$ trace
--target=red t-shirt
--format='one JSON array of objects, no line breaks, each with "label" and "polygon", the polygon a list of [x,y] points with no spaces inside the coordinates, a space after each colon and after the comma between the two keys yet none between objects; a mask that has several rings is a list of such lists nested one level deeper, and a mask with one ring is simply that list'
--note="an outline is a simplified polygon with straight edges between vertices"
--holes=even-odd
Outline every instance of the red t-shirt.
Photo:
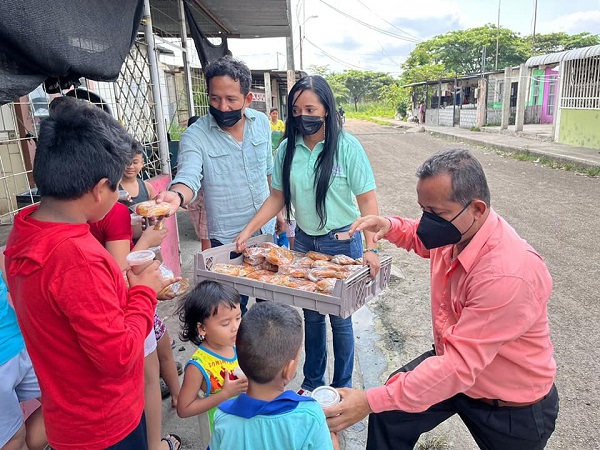
[{"label": "red t-shirt", "polygon": [[104,218],[97,222],[90,224],[90,231],[95,238],[105,247],[106,242],[122,240],[130,240],[130,249],[133,248],[131,220],[129,209],[121,203],[117,202]]},{"label": "red t-shirt", "polygon": [[144,406],[144,339],[152,329],[156,295],[149,287],[136,286],[128,290],[119,266],[105,249],[89,232],[89,225],[40,222],[28,216],[37,209],[36,205],[17,214],[5,251],[8,283],[23,336],[41,387],[43,415],[48,439],[52,447],[59,450],[104,449],[122,440],[139,424]]}]

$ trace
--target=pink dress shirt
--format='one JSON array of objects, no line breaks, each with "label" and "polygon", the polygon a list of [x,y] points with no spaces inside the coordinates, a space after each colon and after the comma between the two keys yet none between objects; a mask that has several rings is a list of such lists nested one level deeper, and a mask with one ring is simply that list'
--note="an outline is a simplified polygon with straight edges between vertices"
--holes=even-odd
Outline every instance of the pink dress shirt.
[{"label": "pink dress shirt", "polygon": [[368,401],[373,412],[393,410],[420,412],[459,393],[463,393],[472,398],[483,398],[525,403],[539,399],[548,393],[554,381],[556,368],[549,332],[547,304],[552,288],[552,280],[543,260],[525,240],[521,239],[508,223],[492,210],[484,224],[461,253],[452,260],[453,245],[430,250],[426,249],[416,235],[418,221],[396,217],[390,218],[392,226],[385,239],[430,260],[432,322],[436,355],[425,360],[411,372],[397,374],[384,385],[367,390]]}]

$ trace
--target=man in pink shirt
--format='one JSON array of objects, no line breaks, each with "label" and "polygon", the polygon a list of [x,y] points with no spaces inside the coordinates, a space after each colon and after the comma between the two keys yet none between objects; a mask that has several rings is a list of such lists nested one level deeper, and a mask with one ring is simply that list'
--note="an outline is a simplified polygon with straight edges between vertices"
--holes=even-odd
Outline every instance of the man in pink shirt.
[{"label": "man in pink shirt", "polygon": [[339,389],[343,402],[325,411],[332,431],[340,431],[370,414],[367,449],[412,449],[422,433],[430,430],[453,415],[458,413],[481,449],[543,449],[555,426],[559,400],[554,383],[556,368],[549,332],[547,304],[552,288],[552,280],[543,260],[528,243],[519,237],[513,228],[490,207],[490,194],[485,175],[479,162],[467,150],[447,150],[433,156],[418,169],[417,195],[423,214],[420,221],[395,217],[368,216],[359,219],[351,226],[351,232],[370,231],[375,233],[374,241],[384,238],[398,246],[431,260],[431,301],[434,348],[393,373],[384,385],[367,390]]}]

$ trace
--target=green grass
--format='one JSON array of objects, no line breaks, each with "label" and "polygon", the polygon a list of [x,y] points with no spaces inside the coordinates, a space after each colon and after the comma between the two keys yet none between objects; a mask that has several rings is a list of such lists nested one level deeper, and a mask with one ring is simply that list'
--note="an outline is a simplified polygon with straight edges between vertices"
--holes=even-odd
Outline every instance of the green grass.
[{"label": "green grass", "polygon": [[578,166],[572,163],[560,162],[547,157],[532,154],[528,151],[516,153],[509,153],[502,151],[497,151],[497,153],[505,156],[509,156],[517,160],[533,162],[548,167],[577,173],[585,175],[589,177],[596,177],[600,176],[600,166],[588,168]]},{"label": "green grass", "polygon": [[383,103],[362,103],[357,105],[357,111],[355,111],[353,104],[346,104],[342,105],[345,112],[346,118],[358,119],[373,122],[382,125],[394,125],[390,123],[376,119],[376,117],[393,119],[395,115],[395,111],[393,107]]}]

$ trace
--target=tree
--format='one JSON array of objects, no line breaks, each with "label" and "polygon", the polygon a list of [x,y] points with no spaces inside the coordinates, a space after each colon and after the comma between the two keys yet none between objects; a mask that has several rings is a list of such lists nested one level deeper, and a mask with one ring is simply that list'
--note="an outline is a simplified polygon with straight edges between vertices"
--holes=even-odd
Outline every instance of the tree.
[{"label": "tree", "polygon": [[[564,32],[557,32],[546,34],[536,34],[535,39],[534,46],[531,53],[534,55],[541,55],[596,45],[600,45],[600,39],[598,35],[594,35],[587,32],[571,35]],[[532,36],[528,36],[524,38],[527,48],[531,49],[532,45]]]},{"label": "tree", "polygon": [[310,65],[307,70],[309,74],[315,75],[319,75],[325,78],[327,78],[331,73],[330,68],[329,70],[329,65],[322,65],[324,66],[316,65]]},{"label": "tree", "polygon": [[[527,49],[526,44],[518,34],[505,28],[498,29],[495,25],[489,24],[484,26],[465,30],[454,31],[437,36],[418,44],[403,66],[406,71],[416,66],[431,65],[442,65],[448,73],[453,72],[459,75],[477,73],[482,71],[496,69],[496,44],[498,40],[498,68],[517,65],[525,61],[529,55]],[[486,48],[485,59],[482,58],[484,46]]]},{"label": "tree", "polygon": [[335,100],[337,104],[346,103],[350,100],[350,92],[343,82],[338,79],[334,77],[328,77],[327,79],[328,83],[332,90],[334,95]]},{"label": "tree", "polygon": [[328,77],[328,82],[340,82],[348,89],[350,100],[354,103],[355,111],[358,109],[358,103],[363,101],[376,100],[381,96],[383,88],[392,84],[394,80],[390,75],[382,72],[378,72],[354,70],[349,70],[339,74],[334,74]]}]

